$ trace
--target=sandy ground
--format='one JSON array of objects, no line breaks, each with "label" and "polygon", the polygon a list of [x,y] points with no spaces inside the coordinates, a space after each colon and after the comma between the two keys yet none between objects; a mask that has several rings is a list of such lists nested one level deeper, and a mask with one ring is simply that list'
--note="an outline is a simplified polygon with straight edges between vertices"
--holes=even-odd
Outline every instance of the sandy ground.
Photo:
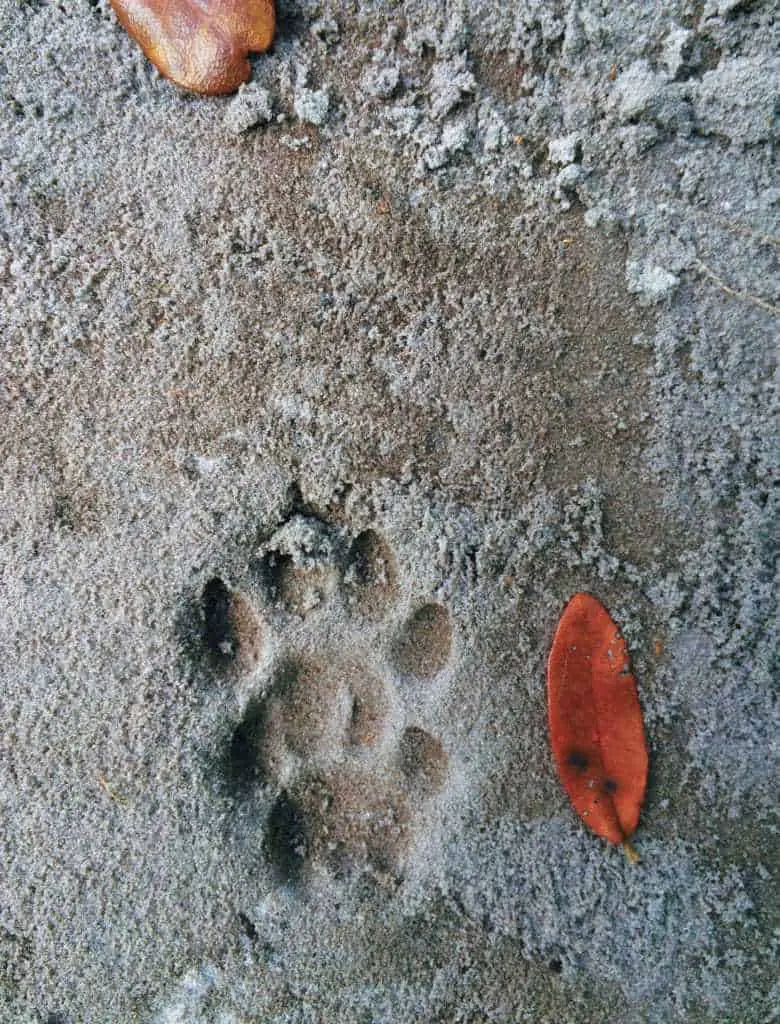
[{"label": "sandy ground", "polygon": [[[0,572],[0,1021],[24,1024],[399,1024],[407,1022],[767,1022],[777,1020],[777,759],[775,537],[778,179],[773,165],[780,70],[772,3],[726,0],[649,4],[513,2],[281,2],[277,42],[235,99],[196,99],[163,81],[119,27],[105,0],[0,0]],[[633,657],[651,748],[651,783],[636,840],[639,866],[584,830],[555,776],[547,738],[544,669],[554,625],[568,596],[582,588],[598,594],[622,627]]]}]

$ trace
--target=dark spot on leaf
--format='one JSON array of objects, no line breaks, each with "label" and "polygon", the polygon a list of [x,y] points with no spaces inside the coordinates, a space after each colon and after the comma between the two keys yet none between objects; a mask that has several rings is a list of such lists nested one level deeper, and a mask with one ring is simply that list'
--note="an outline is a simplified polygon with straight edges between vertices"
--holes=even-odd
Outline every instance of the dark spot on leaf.
[{"label": "dark spot on leaf", "polygon": [[566,760],[568,765],[578,770],[583,771],[588,767],[588,758],[581,751],[573,750],[568,755]]}]

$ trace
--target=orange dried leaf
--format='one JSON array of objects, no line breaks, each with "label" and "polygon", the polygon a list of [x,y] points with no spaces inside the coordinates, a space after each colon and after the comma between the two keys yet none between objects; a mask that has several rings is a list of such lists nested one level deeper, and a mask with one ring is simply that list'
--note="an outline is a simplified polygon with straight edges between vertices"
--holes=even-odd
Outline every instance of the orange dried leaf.
[{"label": "orange dried leaf", "polygon": [[271,45],[275,28],[275,9],[273,0],[110,0],[121,24],[160,71],[178,85],[195,92],[212,95],[234,92],[251,75],[248,52],[264,52]]},{"label": "orange dried leaf", "polygon": [[570,599],[563,612],[556,631],[548,663],[548,709],[551,744],[559,775],[576,810],[589,828],[610,842],[625,844],[636,828],[646,788],[648,761],[642,714],[625,644],[619,630],[602,604],[589,593],[577,593]]}]

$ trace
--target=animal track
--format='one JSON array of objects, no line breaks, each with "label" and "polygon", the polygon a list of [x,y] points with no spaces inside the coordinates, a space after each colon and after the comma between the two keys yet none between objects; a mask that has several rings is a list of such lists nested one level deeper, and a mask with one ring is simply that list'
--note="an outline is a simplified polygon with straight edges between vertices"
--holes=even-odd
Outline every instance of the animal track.
[{"label": "animal track", "polygon": [[240,681],[248,696],[224,760],[226,781],[237,796],[262,791],[266,803],[262,848],[278,878],[293,883],[322,868],[341,875],[367,869],[379,877],[397,876],[415,830],[448,776],[448,756],[439,739],[412,718],[409,703],[419,709],[436,697],[436,681],[450,660],[452,632],[448,609],[435,602],[424,603],[398,621],[403,594],[394,554],[382,537],[370,528],[353,536],[316,518],[296,515],[256,552],[249,566],[248,586],[234,590],[218,577],[205,584],[201,601],[204,643],[216,672]]},{"label": "animal track", "polygon": [[238,671],[245,672],[251,669],[258,661],[261,653],[263,640],[261,623],[246,599],[238,592],[231,592],[220,578],[214,578],[207,583],[203,591],[202,602],[204,621],[204,637],[207,648],[218,664],[226,667],[233,663]]},{"label": "animal track", "polygon": [[449,657],[452,638],[449,616],[443,606],[430,603],[421,606],[407,622],[396,646],[396,659],[399,667],[404,673],[424,679],[431,679],[441,671]]}]

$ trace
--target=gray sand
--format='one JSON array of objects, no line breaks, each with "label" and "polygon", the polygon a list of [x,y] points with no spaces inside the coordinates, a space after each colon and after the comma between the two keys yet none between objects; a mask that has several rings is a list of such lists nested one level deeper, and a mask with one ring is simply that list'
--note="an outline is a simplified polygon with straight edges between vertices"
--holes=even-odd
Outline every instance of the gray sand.
[{"label": "gray sand", "polygon": [[[774,170],[780,66],[774,4],[724,1],[621,5],[494,0],[282,3],[274,51],[253,61],[253,81],[231,100],[187,96],[162,79],[118,26],[106,0],[0,0],[0,423],[0,702],[0,1020],[17,1024],[394,1024],[404,1022],[767,1022],[777,1020],[777,773],[775,526],[778,180]],[[651,747],[651,777],[632,864],[580,824],[556,778],[547,739],[544,670],[553,629],[567,597],[580,588],[597,593],[623,628],[633,659]]]}]

